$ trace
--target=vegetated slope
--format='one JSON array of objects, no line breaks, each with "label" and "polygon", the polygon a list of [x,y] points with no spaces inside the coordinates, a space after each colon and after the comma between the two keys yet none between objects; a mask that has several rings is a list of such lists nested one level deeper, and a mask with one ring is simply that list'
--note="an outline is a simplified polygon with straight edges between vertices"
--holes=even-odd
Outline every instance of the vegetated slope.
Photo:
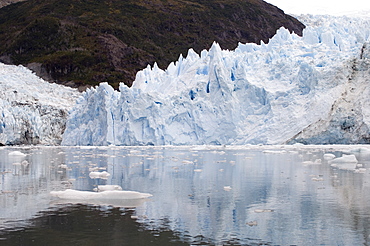
[{"label": "vegetated slope", "polygon": [[210,47],[213,41],[218,42],[223,49],[234,49],[239,43],[267,41],[281,25],[301,36],[304,25],[279,9],[261,0],[147,0],[108,0],[104,1],[92,0],[27,0],[29,1],[12,4],[0,9],[0,61],[10,64],[23,64],[33,69],[39,75],[47,80],[77,86],[87,84],[94,85],[105,80],[117,88],[120,81],[130,86],[135,77],[136,72],[155,62],[162,68],[166,68],[171,61],[177,60],[179,54],[186,54],[188,49],[192,48],[197,52]]}]

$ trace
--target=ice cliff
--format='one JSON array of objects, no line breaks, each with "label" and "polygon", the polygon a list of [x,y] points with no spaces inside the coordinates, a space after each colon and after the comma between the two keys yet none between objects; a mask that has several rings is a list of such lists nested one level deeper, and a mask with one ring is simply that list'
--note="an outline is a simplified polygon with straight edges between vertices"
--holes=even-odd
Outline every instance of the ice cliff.
[{"label": "ice cliff", "polygon": [[42,144],[53,145],[60,144],[62,134],[65,128],[68,112],[73,106],[79,94],[76,90],[55,84],[51,84],[39,78],[28,69],[22,66],[15,66],[0,64],[0,145],[27,144]]},{"label": "ice cliff", "polygon": [[76,105],[71,112],[63,138],[62,145],[147,145],[226,144],[280,144],[297,142],[322,144],[331,143],[370,143],[370,137],[370,90],[368,86],[370,69],[369,63],[370,53],[369,48],[370,20],[342,17],[318,16],[301,16],[300,19],[308,26],[301,37],[281,27],[267,44],[240,44],[234,51],[222,50],[218,44],[214,43],[211,48],[198,54],[190,49],[186,57],[180,56],[177,62],[170,64],[166,70],[161,70],[155,65],[139,72],[131,88],[121,84],[120,91],[115,91],[106,83],[102,83],[99,87],[88,90],[79,98]]}]

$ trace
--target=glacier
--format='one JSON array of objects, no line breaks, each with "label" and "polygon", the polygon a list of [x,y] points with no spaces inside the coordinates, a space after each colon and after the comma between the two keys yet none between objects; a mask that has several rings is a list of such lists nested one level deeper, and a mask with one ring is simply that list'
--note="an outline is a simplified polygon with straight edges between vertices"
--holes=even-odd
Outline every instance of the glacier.
[{"label": "glacier", "polygon": [[179,145],[228,144],[232,145],[249,144],[346,144],[369,143],[370,107],[369,97],[370,19],[366,18],[303,15],[296,17],[307,26],[301,37],[281,27],[267,44],[239,44],[235,50],[222,50],[216,42],[209,50],[204,50],[199,54],[190,49],[185,57],[181,56],[163,71],[155,64],[139,72],[131,88],[121,84],[118,92],[106,83],[80,94],[77,90],[44,81],[25,67],[0,64],[0,145],[33,144],[56,145]]},{"label": "glacier", "polygon": [[306,25],[302,38],[282,27],[268,43],[255,44],[251,43],[240,44],[234,51],[224,50],[215,42],[209,50],[204,50],[199,54],[190,49],[186,57],[180,56],[178,61],[171,63],[166,70],[162,70],[155,64],[137,73],[133,86],[129,88],[121,83],[118,92],[105,82],[83,93],[71,111],[63,136],[62,145],[201,145],[280,144],[302,143],[307,144],[370,143],[370,90],[368,85],[370,69],[370,19],[343,17],[303,15],[297,18]]},{"label": "glacier", "polygon": [[39,78],[30,70],[22,66],[7,65],[0,63],[0,145],[40,144],[49,145],[57,145],[61,143],[69,111],[74,106],[76,99],[81,95],[77,90],[59,85],[50,83]]}]

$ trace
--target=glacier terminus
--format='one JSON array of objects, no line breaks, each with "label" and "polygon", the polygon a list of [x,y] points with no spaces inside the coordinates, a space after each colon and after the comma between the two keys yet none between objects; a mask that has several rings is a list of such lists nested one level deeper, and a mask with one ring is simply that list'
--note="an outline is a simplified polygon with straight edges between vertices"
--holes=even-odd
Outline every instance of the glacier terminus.
[{"label": "glacier terminus", "polygon": [[1,89],[0,144],[93,145],[216,145],[271,144],[358,144],[370,142],[370,90],[368,85],[370,69],[370,19],[366,18],[303,15],[296,17],[306,25],[302,37],[288,31],[282,26],[267,44],[240,43],[235,50],[224,50],[215,42],[209,50],[204,50],[199,54],[190,49],[185,57],[181,56],[163,71],[155,64],[137,73],[133,86],[129,88],[122,83],[116,92],[109,84],[103,83],[80,94],[76,90],[43,81],[26,68],[1,64],[0,83]]},{"label": "glacier terminus", "polygon": [[117,92],[106,83],[101,83],[99,87],[87,90],[78,100],[70,114],[63,137],[62,145],[156,145],[229,144],[233,145],[248,144],[277,144],[302,143],[307,144],[370,143],[369,126],[370,122],[369,79],[369,51],[370,21],[366,19],[342,17],[302,15],[298,18],[307,26],[301,37],[282,27],[267,44],[239,44],[234,51],[224,50],[215,42],[209,50],[203,50],[200,55],[190,49],[186,57],[181,56],[165,70],[161,70],[156,64],[139,72],[131,89],[122,84]]}]

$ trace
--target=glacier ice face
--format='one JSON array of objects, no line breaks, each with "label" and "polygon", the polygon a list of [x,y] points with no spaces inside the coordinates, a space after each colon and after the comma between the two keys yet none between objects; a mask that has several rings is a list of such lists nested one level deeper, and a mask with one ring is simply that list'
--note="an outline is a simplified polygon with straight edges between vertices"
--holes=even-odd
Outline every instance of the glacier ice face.
[{"label": "glacier ice face", "polygon": [[22,66],[5,65],[0,63],[0,145],[29,144],[44,144],[51,145],[60,144],[61,140],[61,136],[64,131],[69,109],[73,107],[74,101],[78,98],[79,94],[76,90],[55,84],[51,84],[39,78],[28,69]]},{"label": "glacier ice face", "polygon": [[[76,105],[71,112],[63,138],[62,145],[157,145],[214,144],[277,144],[299,142],[338,141],[345,136],[346,126],[339,128],[334,124],[361,124],[361,133],[368,131],[370,101],[367,99],[366,78],[368,71],[367,45],[370,34],[370,20],[342,17],[318,16],[300,16],[307,26],[302,37],[290,33],[285,28],[280,28],[268,44],[240,44],[235,51],[222,50],[218,44],[214,43],[209,51],[205,50],[198,54],[190,49],[186,57],[180,56],[177,62],[170,64],[166,70],[160,70],[156,64],[139,72],[131,88],[121,84],[120,91],[115,91],[106,83],[85,92],[78,100]],[[353,91],[355,82],[364,86],[352,97],[355,104],[342,105],[349,91]],[[348,110],[355,105],[361,115],[343,122],[342,118],[348,116]]]}]

